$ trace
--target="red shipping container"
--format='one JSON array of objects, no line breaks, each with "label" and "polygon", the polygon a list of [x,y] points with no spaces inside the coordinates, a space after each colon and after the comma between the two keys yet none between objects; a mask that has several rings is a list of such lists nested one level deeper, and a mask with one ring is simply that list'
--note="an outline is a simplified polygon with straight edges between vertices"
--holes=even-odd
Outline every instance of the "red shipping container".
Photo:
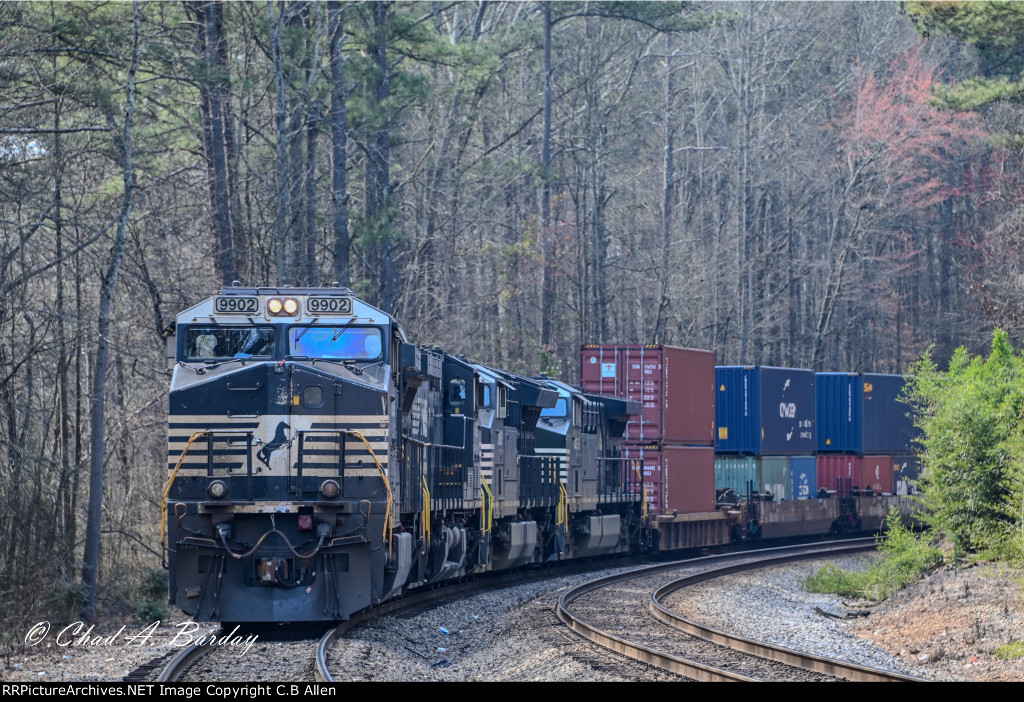
[{"label": "red shipping container", "polygon": [[852,488],[857,489],[861,487],[863,457],[853,455],[840,455],[818,454],[817,459],[817,485],[819,489],[824,488],[830,491],[838,491],[841,485],[844,489],[849,483],[849,479],[852,479]]},{"label": "red shipping container", "polygon": [[893,467],[893,458],[889,456],[863,456],[861,485],[865,490],[870,489],[877,494],[892,494],[894,490]]},{"label": "red shipping container", "polygon": [[581,348],[581,386],[585,392],[637,400],[643,404],[643,414],[627,424],[623,439],[628,442],[715,446],[715,353],[710,351],[658,345],[592,345]]},{"label": "red shipping container", "polygon": [[632,444],[623,446],[623,453],[627,460],[627,470],[635,470],[642,465],[644,486],[649,510],[656,514],[689,514],[715,511],[715,458],[714,447],[684,446],[669,446],[653,444],[641,445]]}]

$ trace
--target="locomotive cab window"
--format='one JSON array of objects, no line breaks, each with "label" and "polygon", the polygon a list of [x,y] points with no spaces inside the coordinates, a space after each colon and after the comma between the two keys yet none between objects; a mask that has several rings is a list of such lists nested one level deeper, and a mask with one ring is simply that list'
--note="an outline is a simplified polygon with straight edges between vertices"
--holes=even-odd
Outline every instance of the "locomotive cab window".
[{"label": "locomotive cab window", "polygon": [[499,386],[497,389],[497,416],[499,419],[503,419],[507,417],[507,410],[508,392],[505,387]]},{"label": "locomotive cab window", "polygon": [[564,418],[567,414],[567,404],[566,399],[560,397],[556,402],[555,406],[551,408],[543,408],[541,411],[541,417]]},{"label": "locomotive cab window", "polygon": [[376,361],[382,359],[383,349],[381,328],[375,327],[357,327],[343,325],[339,326],[293,326],[289,332],[289,354],[311,358],[338,359],[361,361]]},{"label": "locomotive cab window", "polygon": [[466,397],[466,384],[464,379],[458,378],[453,378],[449,384],[449,401],[452,406],[460,406],[465,403]]},{"label": "locomotive cab window", "polygon": [[224,325],[214,326],[204,326],[193,325],[184,330],[184,360],[208,360],[230,358],[268,358],[274,356],[276,336],[274,327],[244,326],[233,327]]},{"label": "locomotive cab window", "polygon": [[482,408],[489,409],[493,409],[492,399],[493,397],[493,386],[490,384],[481,382],[477,386],[477,405]]}]

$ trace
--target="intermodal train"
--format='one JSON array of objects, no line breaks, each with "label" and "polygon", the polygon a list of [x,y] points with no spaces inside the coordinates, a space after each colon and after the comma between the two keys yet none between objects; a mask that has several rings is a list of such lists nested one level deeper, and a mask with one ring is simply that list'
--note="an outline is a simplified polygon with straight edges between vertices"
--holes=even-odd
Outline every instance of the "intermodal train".
[{"label": "intermodal train", "polygon": [[667,479],[652,480],[643,446],[623,442],[627,426],[645,414],[643,398],[589,391],[545,377],[531,378],[409,342],[398,321],[341,287],[252,287],[235,284],[179,314],[166,332],[168,368],[173,369],[169,399],[167,483],[162,497],[162,538],[168,566],[170,602],[198,620],[233,622],[341,622],[359,611],[414,590],[480,573],[572,559],[712,546],[744,538],[827,532],[843,525],[875,528],[894,497],[825,490],[819,500],[771,500],[757,490],[718,491],[699,481],[690,490],[712,493],[706,511],[666,509],[652,493],[667,488]]}]

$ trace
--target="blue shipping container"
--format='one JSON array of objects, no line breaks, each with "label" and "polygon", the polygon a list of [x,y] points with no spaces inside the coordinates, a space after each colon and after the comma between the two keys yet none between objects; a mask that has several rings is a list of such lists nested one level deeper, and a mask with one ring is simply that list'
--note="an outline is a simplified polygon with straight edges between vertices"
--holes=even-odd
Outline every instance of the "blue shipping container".
[{"label": "blue shipping container", "polygon": [[904,383],[903,375],[840,373],[817,373],[815,378],[817,433],[817,451],[824,453],[881,454],[901,454],[913,451],[916,431],[908,414],[911,408],[899,401]]},{"label": "blue shipping container", "polygon": [[716,450],[721,453],[730,453],[760,455],[796,455],[813,453],[815,449],[815,374],[812,370],[753,366],[718,366],[716,370],[716,399],[715,404],[717,433]]},{"label": "blue shipping container", "polygon": [[818,452],[858,453],[862,452],[862,393],[860,389],[860,374],[842,373],[817,373],[815,377],[817,434],[817,448]]},{"label": "blue shipping container", "polygon": [[815,498],[817,491],[817,461],[814,455],[808,456],[794,456],[790,458],[791,499],[806,499]]},{"label": "blue shipping container", "polygon": [[863,408],[864,416],[863,453],[868,454],[897,454],[914,452],[919,433],[914,425],[910,406],[900,401],[905,383],[903,375],[863,374]]}]

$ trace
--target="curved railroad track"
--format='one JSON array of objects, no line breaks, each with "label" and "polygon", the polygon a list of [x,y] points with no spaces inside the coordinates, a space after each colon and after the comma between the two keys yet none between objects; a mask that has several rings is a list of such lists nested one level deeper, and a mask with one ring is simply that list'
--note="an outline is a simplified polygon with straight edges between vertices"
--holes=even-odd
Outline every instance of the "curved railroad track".
[{"label": "curved railroad track", "polygon": [[[180,682],[185,673],[201,658],[211,651],[213,647],[191,644],[183,648],[166,663],[156,678],[156,682]],[[215,637],[223,633],[223,628],[214,633]]]},{"label": "curved railroad track", "polygon": [[[307,683],[319,679],[316,675],[317,658],[316,637],[306,629],[283,629],[257,634],[251,644],[240,635],[233,644],[191,644],[180,650],[165,663],[156,678],[156,682],[209,683],[236,682],[252,684],[289,683]],[[232,634],[224,627],[211,636],[219,639]]]},{"label": "curved railroad track", "polygon": [[[619,564],[632,567],[627,572],[587,583],[563,594],[557,612],[549,608],[551,625],[561,629],[566,621],[572,630],[564,633],[577,658],[594,663],[595,670],[615,670],[616,653],[597,653],[595,659],[593,651],[609,650],[673,674],[699,680],[748,679],[812,680],[865,679],[865,672],[843,672],[818,660],[807,672],[799,661],[809,657],[792,651],[773,656],[757,650],[759,644],[692,622],[664,605],[665,598],[684,587],[739,570],[765,566],[765,554],[772,554],[770,563],[836,555],[835,546],[816,545],[770,549],[757,555],[741,552],[635,568],[630,558]],[[281,641],[261,637],[249,656],[211,646],[192,646],[177,653],[160,674],[158,681],[221,682],[232,680],[248,682],[268,681],[334,682],[329,657],[343,655],[345,633],[381,615],[390,614],[406,619],[451,601],[465,599],[484,590],[520,583],[527,579],[546,580],[552,573],[543,569],[533,573],[518,573],[503,577],[473,579],[450,587],[418,591],[360,614],[316,639]],[[612,583],[620,583],[620,604],[609,605],[607,600],[588,602],[588,598],[600,596]],[[602,620],[602,612],[630,612],[632,622],[607,623]],[[862,551],[874,547],[873,538],[844,543],[843,551]],[[657,639],[688,641],[687,651],[680,652],[678,644],[657,645],[650,635],[655,628],[661,631]],[[588,655],[579,634],[599,645]],[[666,584],[665,574],[685,570],[686,579],[675,578]],[[736,659],[730,666],[718,663],[725,654]],[[651,612],[669,625],[651,625]],[[634,631],[644,631],[644,644],[636,644]],[[595,569],[578,564],[578,570],[586,573]],[[212,636],[224,636],[224,629]]]},{"label": "curved railroad track", "polygon": [[[753,557],[727,557],[732,563],[719,565],[724,557],[665,564],[599,579],[570,589],[559,598],[558,617],[578,634],[613,651],[664,670],[698,681],[918,681],[913,677],[798,652],[758,642],[701,625],[669,609],[662,604],[665,597],[683,587],[744,570],[774,566],[799,560],[845,555],[875,548],[873,538],[838,544],[802,546],[766,550]],[[665,573],[684,569],[690,572],[664,584]],[[650,613],[669,626],[650,626]],[[637,633],[643,631],[644,643],[636,641]],[[696,574],[692,569],[704,565]]]}]

